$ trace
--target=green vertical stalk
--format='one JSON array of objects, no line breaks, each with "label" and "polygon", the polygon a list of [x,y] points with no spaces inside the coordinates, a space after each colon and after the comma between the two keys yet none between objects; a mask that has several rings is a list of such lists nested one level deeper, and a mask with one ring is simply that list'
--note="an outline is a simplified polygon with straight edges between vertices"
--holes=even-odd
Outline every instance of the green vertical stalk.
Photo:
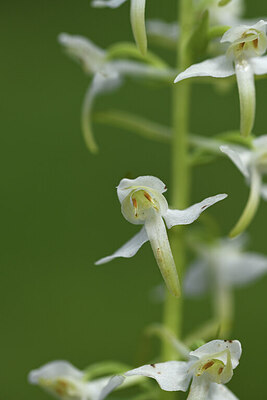
[{"label": "green vertical stalk", "polygon": [[234,307],[233,294],[231,289],[226,287],[215,287],[216,292],[214,295],[214,309],[215,317],[218,322],[218,329],[219,337],[223,339],[228,339],[231,332],[233,323],[234,315]]},{"label": "green vertical stalk", "polygon": [[[190,189],[191,174],[188,159],[188,129],[190,110],[190,81],[187,80],[174,85],[173,90],[173,131],[172,154],[172,193],[171,206],[175,208],[182,209],[187,207]],[[177,60],[178,72],[186,69],[191,63],[191,57],[187,46],[188,40],[192,32],[193,20],[193,4],[192,0],[179,0],[179,17],[180,35],[177,47]],[[182,330],[182,308],[183,302],[182,298],[178,299],[167,292],[164,307],[164,313],[163,322],[165,327],[171,331],[176,337],[181,338]],[[178,272],[181,279],[184,271],[186,261],[185,248],[183,237],[183,227],[177,227],[172,229],[171,234],[171,245]],[[173,349],[170,344],[164,342],[163,349],[163,360],[169,360],[174,359]],[[178,394],[172,393],[165,393],[164,399],[176,398]]]}]

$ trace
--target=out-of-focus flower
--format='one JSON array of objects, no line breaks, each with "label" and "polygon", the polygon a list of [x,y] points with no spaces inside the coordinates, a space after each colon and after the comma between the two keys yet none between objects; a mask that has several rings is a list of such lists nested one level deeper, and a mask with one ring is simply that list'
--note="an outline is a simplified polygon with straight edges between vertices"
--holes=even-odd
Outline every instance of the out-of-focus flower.
[{"label": "out-of-focus flower", "polygon": [[[130,16],[133,34],[137,45],[141,53],[145,55],[147,51],[147,40],[145,22],[145,10],[146,0],[131,0],[131,7]],[[128,0],[93,0],[92,5],[95,7],[104,7],[117,8]]]},{"label": "out-of-focus flower", "polygon": [[221,39],[221,43],[229,42],[230,44],[226,54],[191,66],[177,76],[175,82],[194,77],[208,76],[218,78],[228,77],[236,74],[237,82],[239,91],[240,105],[240,129],[242,135],[247,136],[250,134],[253,127],[255,116],[255,108],[256,104],[255,91],[254,74],[261,75],[267,73],[267,56],[262,56],[265,52],[267,47],[266,26],[267,22],[262,20],[251,26],[243,25],[237,26],[228,30]]},{"label": "out-of-focus flower", "polygon": [[81,123],[82,129],[86,143],[90,151],[97,152],[98,148],[94,138],[92,128],[91,113],[95,98],[102,93],[112,91],[118,88],[122,84],[125,77],[132,77],[146,79],[153,79],[162,80],[171,79],[172,73],[164,68],[158,68],[142,62],[124,59],[118,59],[110,60],[108,52],[100,48],[86,38],[79,36],[63,33],[59,35],[59,41],[63,46],[69,56],[80,63],[83,68],[85,73],[93,77],[92,81],[85,96],[82,108]]},{"label": "out-of-focus flower", "polygon": [[217,241],[208,245],[201,244],[197,249],[199,256],[196,261],[192,263],[186,273],[184,281],[184,290],[187,295],[192,296],[198,296],[209,290],[226,290],[245,285],[257,279],[267,272],[267,257],[263,255],[252,252],[246,252],[243,250],[244,246],[244,237],[234,239],[225,239]]},{"label": "out-of-focus flower", "polygon": [[125,380],[122,376],[107,377],[96,379],[88,382],[84,379],[86,375],[66,361],[53,361],[37,369],[30,372],[28,379],[31,384],[38,385],[49,393],[62,400],[103,400],[112,391]]},{"label": "out-of-focus flower", "polygon": [[236,340],[231,341],[213,340],[200,347],[196,350],[189,353],[189,361],[172,361],[161,363],[146,365],[127,372],[124,376],[140,375],[154,378],[162,389],[166,391],[187,391],[192,379],[192,382],[187,400],[237,400],[237,397],[223,385],[229,382],[233,375],[233,371],[238,365],[242,350],[240,342]]},{"label": "out-of-focus flower", "polygon": [[[206,0],[207,5],[210,15],[210,20],[212,25],[226,25],[232,27],[242,23],[242,16],[244,12],[244,0],[232,0],[227,4],[223,6],[220,5],[220,0]],[[204,1],[201,0],[196,0],[200,3]]]},{"label": "out-of-focus flower", "polygon": [[130,223],[145,226],[134,237],[118,250],[110,256],[103,258],[96,262],[97,265],[106,263],[118,257],[124,257],[128,258],[134,256],[142,245],[149,240],[162,275],[169,290],[176,296],[180,296],[180,287],[177,272],[169,242],[164,221],[169,229],[176,225],[183,225],[190,224],[195,221],[206,208],[227,197],[227,194],[220,194],[216,196],[210,197],[184,210],[173,210],[168,208],[168,204],[163,194],[167,189],[164,183],[156,177],[150,176],[142,176],[133,180],[129,179],[122,179],[117,189],[117,193],[121,206],[121,210],[123,215]]}]

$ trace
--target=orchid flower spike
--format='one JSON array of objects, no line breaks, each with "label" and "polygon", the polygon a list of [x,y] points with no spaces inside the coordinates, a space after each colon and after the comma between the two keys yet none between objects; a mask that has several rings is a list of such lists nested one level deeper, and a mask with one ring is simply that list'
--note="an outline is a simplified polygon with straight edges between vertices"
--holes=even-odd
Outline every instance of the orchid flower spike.
[{"label": "orchid flower spike", "polygon": [[230,233],[230,237],[235,237],[245,230],[252,220],[257,210],[261,196],[266,202],[267,198],[267,185],[262,182],[262,178],[267,172],[267,135],[264,135],[253,140],[253,148],[251,149],[244,148],[240,146],[220,146],[221,151],[227,155],[245,177],[247,182],[250,187],[250,192],[247,204],[242,214],[237,223]]},{"label": "orchid flower spike", "polygon": [[112,255],[101,259],[95,263],[97,265],[104,264],[118,257],[123,257],[128,258],[134,256],[142,245],[148,241],[150,242],[153,252],[162,275],[169,290],[176,296],[180,296],[180,286],[176,268],[170,246],[165,226],[164,221],[169,229],[176,225],[185,225],[190,224],[195,221],[206,208],[227,197],[227,194],[220,194],[216,196],[210,197],[184,210],[172,210],[168,208],[168,204],[163,194],[167,189],[164,183],[158,178],[151,176],[141,176],[135,179],[122,179],[117,189],[117,193],[121,206],[122,213],[126,220],[133,224],[145,226],[134,237]]},{"label": "orchid flower spike", "polygon": [[92,129],[91,113],[94,102],[96,98],[99,94],[115,90],[121,86],[124,77],[129,77],[164,80],[171,79],[170,71],[166,69],[152,66],[141,62],[132,61],[124,59],[108,60],[108,52],[98,47],[88,39],[84,37],[62,33],[58,38],[60,43],[64,48],[69,56],[80,63],[84,69],[85,73],[93,77],[92,81],[85,96],[82,108],[81,123],[83,133],[85,141],[90,151],[94,153],[98,152],[98,147],[95,141]]},{"label": "orchid flower spike", "polygon": [[[147,51],[147,40],[145,22],[145,10],[146,0],[131,0],[131,7],[130,16],[132,29],[136,44],[140,51],[142,55],[145,55]],[[92,5],[95,7],[104,7],[117,8],[128,0],[93,0]]]},{"label": "orchid flower spike", "polygon": [[267,56],[262,56],[265,52],[267,47],[266,22],[262,20],[251,26],[243,25],[237,26],[228,30],[221,39],[221,43],[229,42],[230,44],[226,54],[191,66],[183,72],[179,74],[175,80],[177,82],[188,78],[202,76],[209,76],[217,78],[222,78],[231,76],[236,74],[240,101],[240,129],[242,136],[249,136],[254,124],[256,103],[255,92],[254,74],[261,75],[267,73]]},{"label": "orchid flower spike", "polygon": [[244,252],[245,241],[243,236],[242,236],[234,239],[222,239],[208,245],[201,244],[197,249],[198,257],[190,266],[186,273],[184,281],[184,290],[187,295],[191,297],[197,297],[208,291],[213,289],[218,290],[230,290],[235,287],[241,287],[257,279],[267,272],[267,257],[258,253],[250,252]]},{"label": "orchid flower spike", "polygon": [[223,385],[229,382],[233,375],[233,371],[238,365],[242,350],[240,342],[236,340],[231,341],[213,340],[200,347],[196,350],[189,353],[189,361],[172,361],[155,364],[145,365],[125,373],[126,377],[134,375],[140,375],[152,378],[156,380],[161,388],[166,391],[187,391],[192,379],[192,382],[187,400],[237,400],[237,397],[228,389]]},{"label": "orchid flower spike", "polygon": [[28,380],[32,384],[41,386],[44,390],[53,395],[57,398],[63,400],[102,400],[108,396],[108,394],[121,384],[124,380],[123,376],[106,377],[87,382],[85,379],[85,374],[66,361],[54,361],[49,363],[48,363],[38,369],[33,370],[29,373]]}]

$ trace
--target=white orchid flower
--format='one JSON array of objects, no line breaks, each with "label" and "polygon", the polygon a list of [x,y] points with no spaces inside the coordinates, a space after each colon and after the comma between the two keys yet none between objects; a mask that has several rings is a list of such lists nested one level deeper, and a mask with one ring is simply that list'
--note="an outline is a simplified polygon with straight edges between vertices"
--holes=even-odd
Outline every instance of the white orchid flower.
[{"label": "white orchid flower", "polygon": [[192,382],[187,400],[237,400],[237,397],[223,385],[229,382],[233,375],[233,371],[238,365],[242,350],[240,342],[236,340],[232,341],[213,340],[200,347],[196,350],[189,353],[189,361],[172,361],[161,363],[146,365],[124,373],[126,377],[136,375],[146,376],[155,379],[163,390],[168,391],[188,391],[191,379]]},{"label": "white orchid flower", "polygon": [[190,266],[186,273],[183,286],[186,294],[193,297],[198,296],[214,288],[216,289],[228,290],[237,287],[243,286],[257,279],[267,272],[267,257],[257,253],[244,251],[245,242],[243,237],[232,239],[223,239],[208,245],[201,244],[198,249],[199,257]]},{"label": "white orchid flower", "polygon": [[82,108],[81,123],[82,129],[87,147],[93,152],[97,152],[98,148],[93,135],[91,117],[92,109],[95,99],[99,94],[117,89],[123,82],[124,77],[132,77],[150,79],[171,79],[170,71],[163,68],[157,68],[144,63],[122,59],[108,60],[108,52],[98,47],[88,39],[84,37],[63,33],[59,35],[59,41],[64,47],[68,55],[80,63],[87,74],[93,76],[92,81],[85,96]]},{"label": "white orchid flower", "polygon": [[[142,54],[145,55],[147,51],[147,40],[145,22],[145,10],[146,0],[131,0],[131,7],[130,16],[132,29],[133,33],[137,46]],[[117,8],[128,0],[93,0],[92,5],[95,7],[104,7]]]},{"label": "white orchid flower", "polygon": [[237,26],[228,30],[221,39],[221,43],[230,42],[230,44],[226,54],[191,66],[183,72],[178,75],[174,82],[193,77],[208,76],[219,78],[229,77],[236,74],[237,82],[239,91],[240,105],[240,129],[242,135],[247,136],[251,133],[255,117],[255,104],[256,106],[255,91],[254,74],[261,75],[267,73],[267,56],[262,57],[267,47],[266,26],[267,22],[262,20],[251,26],[243,25]]},{"label": "white orchid flower", "polygon": [[48,363],[38,369],[30,371],[28,378],[30,383],[32,384],[41,386],[47,392],[62,400],[103,400],[112,391],[118,386],[121,385],[124,380],[123,376],[106,377],[97,379],[87,382],[85,379],[85,374],[67,361],[55,361]]},{"label": "white orchid flower", "polygon": [[168,204],[163,194],[167,189],[164,183],[158,178],[151,176],[142,176],[135,179],[122,179],[117,189],[117,193],[121,206],[122,213],[126,220],[133,224],[145,226],[134,237],[123,246],[111,255],[101,259],[95,263],[97,265],[104,264],[118,257],[123,257],[128,258],[134,256],[142,245],[148,241],[150,242],[153,252],[162,275],[169,290],[176,296],[180,296],[180,288],[179,281],[165,226],[164,221],[169,229],[176,225],[183,225],[190,224],[195,221],[206,208],[227,197],[227,194],[220,194],[216,196],[210,197],[184,210],[173,210],[168,208]]},{"label": "white orchid flower", "polygon": [[[206,3],[208,4],[208,8],[210,15],[210,20],[212,25],[220,25],[235,26],[241,22],[241,18],[244,12],[244,0],[232,0],[227,4],[223,6],[219,6],[220,0],[210,0]],[[196,1],[202,1],[198,0]]]},{"label": "white orchid flower", "polygon": [[253,140],[253,148],[251,149],[244,148],[240,146],[220,146],[221,151],[227,155],[245,177],[247,182],[250,186],[250,193],[248,201],[242,215],[230,234],[233,237],[238,235],[245,230],[253,218],[257,210],[261,196],[265,200],[267,200],[267,185],[261,182],[263,175],[267,173],[267,135],[264,135]]}]

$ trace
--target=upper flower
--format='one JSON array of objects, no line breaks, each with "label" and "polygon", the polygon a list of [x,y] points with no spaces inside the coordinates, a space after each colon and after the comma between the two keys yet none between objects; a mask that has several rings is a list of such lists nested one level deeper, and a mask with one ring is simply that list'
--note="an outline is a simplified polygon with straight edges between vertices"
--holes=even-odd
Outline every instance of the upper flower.
[{"label": "upper flower", "polygon": [[146,365],[127,372],[124,376],[141,375],[154,378],[162,389],[168,391],[187,391],[191,380],[192,382],[189,394],[187,400],[213,400],[217,399],[232,400],[237,400],[236,396],[226,388],[223,384],[229,382],[233,375],[233,371],[238,365],[242,350],[240,342],[236,340],[232,341],[214,340],[189,353],[189,361],[171,361],[162,363]]},{"label": "upper flower", "polygon": [[251,26],[242,25],[231,28],[222,36],[221,43],[229,42],[230,44],[226,54],[191,66],[183,72],[178,75],[175,82],[192,77],[203,76],[209,76],[219,78],[228,77],[236,74],[240,99],[241,125],[240,129],[242,134],[246,136],[250,134],[254,123],[255,113],[255,93],[254,74],[261,75],[267,73],[267,56],[262,57],[267,48],[266,27],[267,22],[262,20]]},{"label": "upper flower", "polygon": [[244,245],[244,240],[241,236],[241,239],[226,239],[218,241],[209,245],[202,245],[197,248],[199,256],[196,261],[195,260],[186,273],[184,281],[184,287],[185,293],[191,296],[197,296],[215,287],[217,290],[231,288],[237,286],[242,286],[256,279],[267,272],[267,257],[256,253],[243,251]]},{"label": "upper flower", "polygon": [[28,377],[30,384],[39,385],[45,390],[56,397],[63,400],[102,400],[113,390],[123,382],[124,378],[120,376],[108,377],[101,378],[88,382],[83,378],[85,377],[84,373],[76,368],[66,361],[53,361],[37,369],[30,372]]},{"label": "upper flower", "polygon": [[235,236],[241,233],[249,224],[255,214],[259,203],[260,195],[262,196],[264,200],[267,200],[267,185],[262,183],[262,176],[267,173],[267,135],[264,135],[253,140],[253,145],[252,149],[244,148],[240,146],[221,146],[220,148],[233,162],[245,177],[251,189],[249,199],[246,207],[241,217],[232,232],[232,236]]},{"label": "upper flower", "polygon": [[234,60],[242,60],[260,56],[264,54],[267,48],[266,27],[267,22],[262,20],[251,26],[244,25],[240,25],[236,27],[230,29],[222,36],[221,43],[227,42],[231,43],[228,49],[228,56],[233,57]]},{"label": "upper flower", "polygon": [[179,282],[175,264],[170,247],[164,221],[169,229],[173,226],[189,224],[196,220],[205,209],[228,196],[221,194],[206,199],[184,210],[172,210],[168,208],[168,204],[163,194],[167,189],[164,183],[156,177],[150,176],[142,176],[133,180],[129,179],[123,179],[120,183],[117,189],[118,198],[121,204],[121,211],[126,220],[134,224],[140,224],[145,226],[133,238],[113,254],[96,262],[97,265],[108,262],[117,257],[124,257],[128,258],[134,256],[139,249],[145,242],[150,241],[154,255],[163,277],[168,288],[175,296],[179,296],[180,292]]},{"label": "upper flower", "polygon": [[211,23],[214,25],[224,25],[233,26],[240,23],[244,10],[244,0],[232,0],[227,4],[223,6],[219,6],[220,0],[210,0],[208,3],[208,11],[209,9]]},{"label": "upper flower", "polygon": [[[131,19],[131,23],[134,37],[137,45],[141,53],[145,56],[147,49],[147,41],[145,25],[145,10],[146,0],[131,0],[131,14],[130,12]],[[105,7],[116,8],[126,2],[126,0],[93,0],[92,5],[95,7]]]},{"label": "upper flower", "polygon": [[118,59],[110,60],[108,52],[98,47],[88,39],[80,36],[73,36],[65,33],[59,34],[59,41],[64,47],[66,51],[72,58],[80,63],[86,73],[93,76],[93,78],[85,97],[82,109],[82,116],[81,121],[83,134],[87,145],[92,152],[96,152],[98,148],[94,138],[91,126],[91,114],[94,101],[98,94],[117,89],[122,83],[124,77],[128,76],[157,79],[171,79],[170,72],[161,66],[156,67],[140,62],[124,59]]}]

